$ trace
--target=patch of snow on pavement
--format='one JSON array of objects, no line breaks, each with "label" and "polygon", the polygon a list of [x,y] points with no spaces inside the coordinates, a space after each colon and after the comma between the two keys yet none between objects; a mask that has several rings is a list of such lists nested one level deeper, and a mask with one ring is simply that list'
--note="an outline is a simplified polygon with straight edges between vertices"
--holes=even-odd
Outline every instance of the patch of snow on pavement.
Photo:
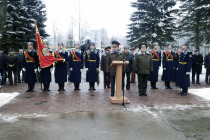
[{"label": "patch of snow on pavement", "polygon": [[10,102],[12,100],[21,93],[15,92],[13,93],[0,93],[0,107],[1,107],[6,104]]},{"label": "patch of snow on pavement", "polygon": [[12,114],[14,115],[8,114],[0,114],[0,124],[1,122],[1,121],[9,123],[12,123],[17,121],[22,118],[22,119],[35,118],[43,118],[48,116],[50,115],[44,114],[39,114],[36,113],[32,114],[23,114],[25,115],[19,114]]},{"label": "patch of snow on pavement", "polygon": [[193,94],[194,95],[198,96],[206,100],[210,101],[210,88],[203,88],[201,89],[189,89],[189,93]]}]

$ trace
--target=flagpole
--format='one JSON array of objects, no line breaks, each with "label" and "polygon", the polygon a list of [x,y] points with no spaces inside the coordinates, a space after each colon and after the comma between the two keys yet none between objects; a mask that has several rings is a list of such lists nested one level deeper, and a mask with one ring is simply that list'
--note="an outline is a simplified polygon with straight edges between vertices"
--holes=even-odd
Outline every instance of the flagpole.
[{"label": "flagpole", "polygon": [[[41,74],[42,73],[42,71],[39,72],[40,75],[40,83],[41,85],[40,85],[41,86],[41,90],[42,90],[42,76],[41,75],[43,75]],[[36,23],[36,20],[34,24],[35,24],[35,29],[37,34],[37,23]],[[36,36],[36,40],[37,40],[37,36]],[[38,48],[37,48],[37,51],[38,51]],[[38,54],[39,55],[39,53]],[[41,67],[40,68],[41,69]],[[37,46],[38,47],[38,46]],[[39,60],[40,61],[40,60]]]}]

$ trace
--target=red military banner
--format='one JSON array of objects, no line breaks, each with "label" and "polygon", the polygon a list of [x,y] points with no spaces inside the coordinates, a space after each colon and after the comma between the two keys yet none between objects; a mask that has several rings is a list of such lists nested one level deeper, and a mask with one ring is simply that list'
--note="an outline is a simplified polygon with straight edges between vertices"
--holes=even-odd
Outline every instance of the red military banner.
[{"label": "red military banner", "polygon": [[36,24],[35,25],[36,37],[37,47],[37,51],[39,56],[40,66],[41,68],[45,68],[50,66],[56,61],[61,61],[64,59],[60,58],[56,58],[52,55],[53,54],[49,52],[47,48],[44,47],[43,43],[41,38]]}]

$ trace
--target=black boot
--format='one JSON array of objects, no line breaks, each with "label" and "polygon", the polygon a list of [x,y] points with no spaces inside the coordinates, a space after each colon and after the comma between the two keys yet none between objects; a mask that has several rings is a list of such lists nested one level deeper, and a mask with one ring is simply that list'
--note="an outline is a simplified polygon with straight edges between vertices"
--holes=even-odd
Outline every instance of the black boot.
[{"label": "black boot", "polygon": [[43,83],[44,89],[42,90],[43,92],[46,91],[46,83]]},{"label": "black boot", "polygon": [[164,84],[165,82],[165,89],[167,89],[167,82],[165,80]]},{"label": "black boot", "polygon": [[170,82],[168,82],[168,89],[174,89],[170,86]]},{"label": "black boot", "polygon": [[146,94],[147,89],[145,88],[143,88],[142,91],[143,96],[147,96],[147,92]]},{"label": "black boot", "polygon": [[78,82],[77,86],[77,90],[80,90],[79,86],[80,84]]},{"label": "black boot", "polygon": [[50,91],[49,87],[50,89],[50,83],[47,83],[47,85],[46,90],[49,91]]},{"label": "black boot", "polygon": [[106,80],[104,84],[104,89],[106,89],[107,85],[107,84]]},{"label": "black boot", "polygon": [[170,86],[170,82],[165,82],[166,86],[166,89],[172,89]]},{"label": "black boot", "polygon": [[108,80],[107,84],[107,88],[110,88],[110,82]]},{"label": "black boot", "polygon": [[28,84],[28,90],[26,90],[26,92],[30,92],[31,88],[31,84],[29,82]]},{"label": "black boot", "polygon": [[141,90],[139,87],[139,96],[143,96],[142,88]]},{"label": "black boot", "polygon": [[95,87],[95,82],[93,82],[92,85],[92,90],[96,90]]},{"label": "black boot", "polygon": [[75,92],[77,89],[77,85],[78,84],[74,83],[74,88]]},{"label": "black boot", "polygon": [[181,96],[186,96],[188,93],[188,88],[183,88],[183,94],[182,92]]},{"label": "black boot", "polygon": [[89,90],[93,89],[92,88],[90,81],[89,84]]},{"label": "black boot", "polygon": [[154,82],[150,82],[151,84],[151,89],[155,89],[154,86]]},{"label": "black boot", "polygon": [[158,89],[156,86],[156,82],[154,82],[154,89]]},{"label": "black boot", "polygon": [[35,92],[34,89],[35,83],[32,83],[31,86],[31,92]]},{"label": "black boot", "polygon": [[62,83],[62,91],[65,91],[64,86],[66,84]]},{"label": "black boot", "polygon": [[59,88],[58,91],[61,91],[61,83],[58,83]]}]

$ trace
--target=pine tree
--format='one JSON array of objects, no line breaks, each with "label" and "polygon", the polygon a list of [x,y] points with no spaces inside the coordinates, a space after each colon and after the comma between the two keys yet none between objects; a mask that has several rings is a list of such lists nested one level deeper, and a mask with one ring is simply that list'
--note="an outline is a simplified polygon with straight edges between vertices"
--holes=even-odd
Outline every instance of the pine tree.
[{"label": "pine tree", "polygon": [[137,47],[138,43],[146,42],[151,45],[154,42],[158,42],[161,46],[165,45],[169,42],[173,42],[174,41],[173,34],[174,26],[173,19],[174,21],[174,17],[171,15],[178,10],[174,9],[171,8],[176,4],[175,0],[149,0],[151,1],[145,0],[137,0],[137,2],[132,2],[131,5],[135,10],[131,16],[130,21],[131,19],[131,24],[128,25],[130,30],[128,33],[129,43],[133,46]]},{"label": "pine tree", "polygon": [[180,6],[181,10],[180,15],[183,16],[183,19],[182,19],[179,27],[180,31],[184,31],[185,32],[181,34],[181,37],[186,36],[190,37],[188,41],[191,46],[196,47],[198,50],[199,48],[199,47],[205,44],[210,43],[210,22],[209,18],[210,12],[210,1],[208,0],[181,0],[182,5]]},{"label": "pine tree", "polygon": [[39,26],[40,35],[44,38],[48,36],[45,31],[45,27],[44,23],[47,19],[46,17],[46,13],[45,6],[41,0],[7,0],[6,9],[6,19],[4,27],[4,31],[2,34],[1,42],[2,46],[6,48],[6,49],[13,48],[17,49],[26,47],[26,42],[31,41],[35,43],[36,42],[35,31],[34,23],[37,22],[38,28]]},{"label": "pine tree", "polygon": [[23,46],[25,32],[22,29],[21,31],[22,24],[25,20],[23,16],[22,15],[22,4],[21,0],[8,0],[7,3],[6,20],[4,27],[4,29],[2,41],[2,47],[3,45],[6,49],[13,48],[17,49],[18,48],[22,48],[22,44]]},{"label": "pine tree", "polygon": [[27,41],[36,42],[35,33],[34,23],[36,23],[38,27],[40,34],[43,39],[47,37],[48,37],[48,35],[45,30],[46,25],[44,24],[47,19],[46,16],[46,11],[45,9],[46,7],[42,0],[24,0],[24,3],[27,9],[26,8],[27,15],[25,15],[28,20],[28,22],[26,24],[28,31],[26,33],[26,39]]},{"label": "pine tree", "polygon": [[4,27],[6,20],[6,12],[7,8],[6,4],[7,0],[0,0],[0,45],[1,47],[2,40],[1,40],[3,36],[2,36],[4,31]]}]

